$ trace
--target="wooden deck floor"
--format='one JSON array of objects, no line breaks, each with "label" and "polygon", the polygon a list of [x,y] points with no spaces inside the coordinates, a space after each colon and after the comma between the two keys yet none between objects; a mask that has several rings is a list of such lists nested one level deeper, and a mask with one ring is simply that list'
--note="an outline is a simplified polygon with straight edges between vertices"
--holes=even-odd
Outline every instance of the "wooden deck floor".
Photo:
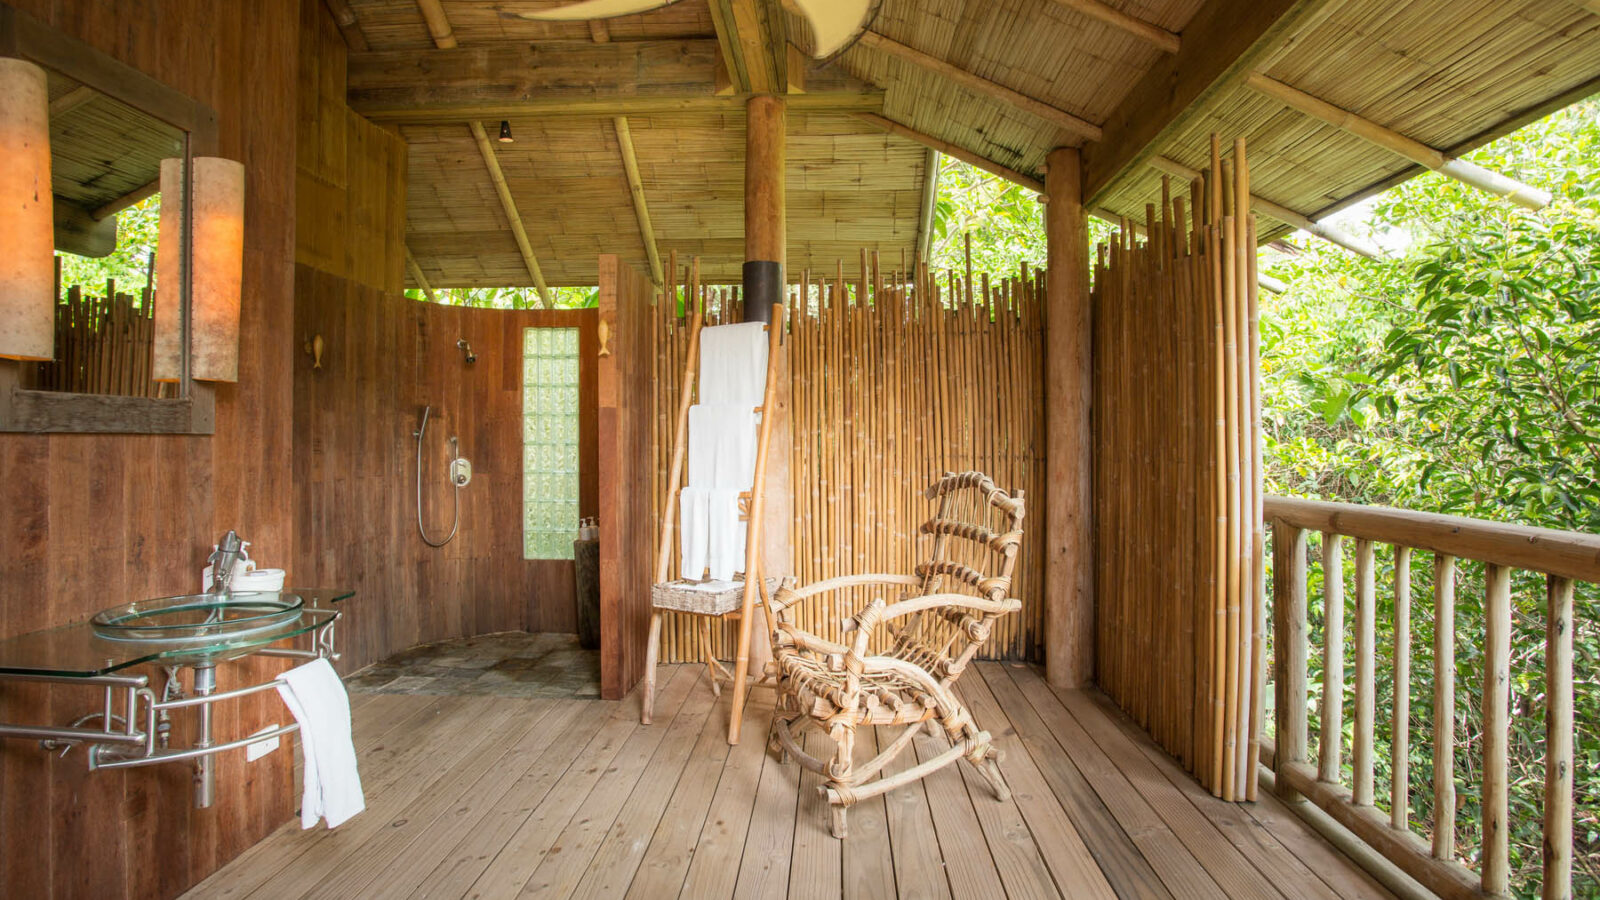
[{"label": "wooden deck floor", "polygon": [[[963,696],[1006,753],[1002,768],[1015,796],[1002,804],[964,763],[851,810],[849,839],[832,840],[814,778],[764,752],[773,693],[754,690],[739,746],[724,742],[728,700],[714,701],[700,667],[664,668],[656,724],[638,725],[638,702],[387,694],[354,696],[357,744],[368,801],[368,811],[333,831],[286,825],[191,891],[190,897],[618,897],[643,898],[815,897],[1034,898],[1071,897],[1386,897],[1390,895],[1274,800],[1239,807],[1213,800],[1096,691],[1053,692],[1032,667],[981,663],[962,679]],[[932,739],[919,737],[918,754],[938,752]]]}]

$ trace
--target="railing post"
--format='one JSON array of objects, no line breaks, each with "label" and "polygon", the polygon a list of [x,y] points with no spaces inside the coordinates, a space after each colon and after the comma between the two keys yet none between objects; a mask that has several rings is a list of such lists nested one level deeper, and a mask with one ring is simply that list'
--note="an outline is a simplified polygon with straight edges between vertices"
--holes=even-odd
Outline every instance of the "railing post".
[{"label": "railing post", "polygon": [[1352,802],[1357,806],[1371,806],[1373,802],[1374,772],[1373,745],[1375,705],[1375,616],[1374,553],[1372,540],[1358,538],[1355,543],[1357,600],[1356,669]]},{"label": "railing post", "polygon": [[1564,900],[1571,897],[1573,786],[1573,645],[1571,631],[1574,585],[1571,579],[1547,575],[1546,742],[1546,768],[1544,792],[1543,855],[1543,899]]},{"label": "railing post", "polygon": [[1393,688],[1391,752],[1391,827],[1402,831],[1408,829],[1409,789],[1409,721],[1411,597],[1410,586],[1410,566],[1412,547],[1394,545],[1394,608],[1395,620],[1393,636]]},{"label": "railing post", "polygon": [[1324,656],[1319,759],[1319,780],[1336,785],[1341,780],[1341,768],[1344,674],[1344,599],[1342,537],[1334,532],[1323,532],[1322,541],[1324,583]]},{"label": "railing post", "polygon": [[[1303,529],[1280,521],[1273,524],[1274,574],[1274,598],[1275,734],[1275,770],[1281,776],[1290,764],[1305,762],[1307,739],[1307,658],[1306,619],[1307,532]],[[1280,777],[1275,780],[1278,794],[1286,800],[1299,799],[1299,794],[1288,786],[1288,778]]]},{"label": "railing post", "polygon": [[1510,569],[1486,562],[1486,587],[1485,614],[1486,628],[1483,703],[1482,835],[1483,857],[1481,885],[1484,892],[1496,895],[1506,893],[1509,878],[1507,816],[1507,753],[1509,706]]},{"label": "railing post", "polygon": [[1434,746],[1434,828],[1432,850],[1435,859],[1453,860],[1456,796],[1454,776],[1455,684],[1455,657],[1454,648],[1456,559],[1448,554],[1436,554],[1434,565],[1434,728],[1433,732]]}]

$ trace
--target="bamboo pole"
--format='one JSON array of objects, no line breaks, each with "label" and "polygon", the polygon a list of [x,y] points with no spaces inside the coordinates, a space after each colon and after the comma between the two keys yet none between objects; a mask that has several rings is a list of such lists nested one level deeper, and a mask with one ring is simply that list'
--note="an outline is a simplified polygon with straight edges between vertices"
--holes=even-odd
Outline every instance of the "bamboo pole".
[{"label": "bamboo pole", "polygon": [[1453,861],[1456,795],[1454,778],[1455,684],[1455,591],[1456,559],[1446,554],[1436,554],[1434,562],[1434,666],[1433,773],[1434,823],[1432,854],[1436,859]]},{"label": "bamboo pole", "polygon": [[1374,553],[1372,541],[1357,538],[1355,542],[1356,564],[1357,613],[1355,710],[1354,727],[1352,803],[1358,806],[1372,806],[1374,769],[1373,748],[1375,689],[1374,655],[1375,651],[1375,616]]},{"label": "bamboo pole", "polygon": [[1509,568],[1486,562],[1485,624],[1483,710],[1482,805],[1482,856],[1481,887],[1488,894],[1504,894],[1509,884],[1508,792],[1507,777],[1508,760],[1511,605]]},{"label": "bamboo pole", "polygon": [[1394,575],[1393,687],[1391,740],[1391,827],[1403,831],[1409,830],[1409,724],[1411,598],[1410,577],[1411,548],[1398,544],[1395,548]]},{"label": "bamboo pole", "polygon": [[1324,653],[1318,779],[1333,785],[1340,782],[1343,723],[1344,677],[1344,597],[1342,537],[1332,532],[1322,532],[1324,592]]},{"label": "bamboo pole", "polygon": [[1542,867],[1543,873],[1542,897],[1548,900],[1572,897],[1571,872],[1573,857],[1573,642],[1572,638],[1574,582],[1570,579],[1550,575],[1547,579],[1546,630],[1546,739]]}]

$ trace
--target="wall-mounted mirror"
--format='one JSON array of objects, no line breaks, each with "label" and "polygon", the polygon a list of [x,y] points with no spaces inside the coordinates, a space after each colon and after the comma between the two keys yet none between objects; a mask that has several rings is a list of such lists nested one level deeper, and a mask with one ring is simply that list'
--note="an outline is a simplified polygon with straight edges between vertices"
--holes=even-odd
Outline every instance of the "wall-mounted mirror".
[{"label": "wall-mounted mirror", "polygon": [[[0,57],[25,61],[44,73],[48,97],[48,132],[54,256],[54,340],[48,358],[0,359],[0,431],[51,432],[208,433],[213,429],[211,387],[191,378],[192,321],[194,216],[188,213],[195,187],[187,175],[195,158],[215,153],[215,115],[206,105],[0,3]],[[171,353],[163,360],[158,347],[158,311]]]}]

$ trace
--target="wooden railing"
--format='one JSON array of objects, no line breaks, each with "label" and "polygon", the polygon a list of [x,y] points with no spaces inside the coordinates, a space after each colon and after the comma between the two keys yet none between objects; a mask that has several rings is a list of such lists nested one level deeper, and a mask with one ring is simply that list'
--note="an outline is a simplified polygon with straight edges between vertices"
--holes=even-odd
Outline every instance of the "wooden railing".
[{"label": "wooden railing", "polygon": [[[1545,575],[1547,588],[1545,695],[1546,746],[1543,815],[1543,897],[1571,897],[1573,797],[1573,658],[1571,629],[1575,581],[1600,582],[1600,537],[1427,513],[1268,496],[1263,513],[1273,532],[1274,736],[1270,759],[1277,791],[1287,799],[1306,798],[1429,890],[1446,897],[1500,896],[1508,891],[1508,760],[1511,639],[1511,570],[1522,569]],[[1455,860],[1455,640],[1455,589],[1457,560],[1480,560],[1485,572],[1481,769],[1482,834],[1481,871],[1475,873]],[[1433,824],[1431,845],[1412,832],[1409,713],[1411,674],[1411,561],[1415,550],[1432,552],[1434,569]],[[1379,543],[1394,547],[1393,693],[1389,814],[1386,821],[1374,807],[1376,547]],[[1322,533],[1325,609],[1319,739],[1314,767],[1308,757],[1308,695],[1307,554],[1309,532]],[[1355,665],[1352,785],[1342,784],[1345,613],[1342,540],[1355,539]]]}]

